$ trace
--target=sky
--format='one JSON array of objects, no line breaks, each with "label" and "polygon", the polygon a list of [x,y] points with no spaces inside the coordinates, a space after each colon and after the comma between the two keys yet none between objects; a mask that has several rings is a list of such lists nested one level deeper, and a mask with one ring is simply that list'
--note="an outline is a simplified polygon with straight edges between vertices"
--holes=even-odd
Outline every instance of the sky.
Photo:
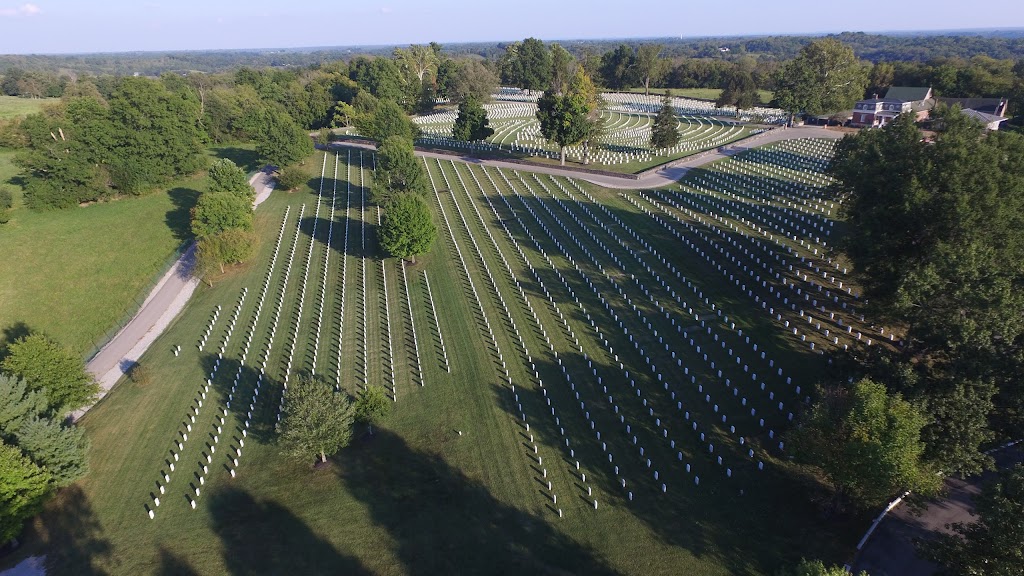
[{"label": "sky", "polygon": [[859,31],[932,30],[1024,27],[1024,11],[1019,0],[988,0],[982,9],[965,10],[962,0],[933,0],[927,3],[895,2],[878,5],[835,0],[643,0],[637,1],[515,0],[470,2],[453,0],[244,0],[0,0],[0,54],[107,52],[302,47],[514,40],[532,36],[546,40],[562,39],[721,36],[756,34],[790,34]]}]

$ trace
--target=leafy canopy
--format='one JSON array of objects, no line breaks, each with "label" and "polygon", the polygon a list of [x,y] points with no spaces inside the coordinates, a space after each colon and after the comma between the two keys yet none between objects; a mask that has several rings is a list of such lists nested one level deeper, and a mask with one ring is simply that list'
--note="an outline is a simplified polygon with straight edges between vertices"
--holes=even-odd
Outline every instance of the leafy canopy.
[{"label": "leafy canopy", "polygon": [[92,376],[86,372],[84,363],[81,359],[55,342],[39,334],[31,334],[17,340],[8,347],[8,355],[0,365],[0,369],[13,376],[25,380],[28,390],[41,392],[46,398],[48,413],[59,416],[88,404],[94,399],[99,390],[99,386]]},{"label": "leafy canopy", "polygon": [[437,237],[437,228],[433,221],[429,206],[421,196],[403,192],[393,197],[386,207],[379,231],[381,245],[391,256],[404,259],[410,258],[415,262],[415,257],[429,251]]},{"label": "leafy canopy", "polygon": [[398,136],[389,136],[378,149],[377,164],[377,169],[372,190],[372,199],[379,205],[387,204],[392,198],[402,194],[411,193],[424,196],[429,190],[429,181],[424,168],[422,162],[415,157],[411,140]]},{"label": "leafy canopy", "polygon": [[280,426],[280,442],[287,453],[299,461],[308,462],[312,459],[318,459],[322,462],[348,444],[352,435],[353,413],[352,405],[347,394],[336,392],[333,386],[323,380],[303,375],[299,375],[292,379],[285,392],[283,414]]},{"label": "leafy canopy", "polygon": [[459,105],[457,117],[453,129],[453,139],[468,142],[483,141],[493,135],[494,130],[490,127],[486,112],[475,96],[466,97]]},{"label": "leafy canopy", "polygon": [[927,420],[898,394],[889,394],[883,386],[868,379],[862,379],[847,389],[836,387],[822,391],[821,397],[803,418],[799,428],[792,433],[791,440],[798,458],[820,468],[835,489],[834,508],[840,506],[847,498],[860,507],[875,507],[905,489],[925,495],[937,492],[940,480],[922,459],[923,447],[919,434]]},{"label": "leafy canopy", "polygon": [[811,42],[801,49],[798,55],[781,69],[778,75],[775,96],[781,107],[791,113],[825,114],[851,108],[856,101],[862,97],[867,83],[867,70],[857,59],[850,47],[832,37]]},{"label": "leafy canopy", "polygon": [[0,542],[7,542],[19,534],[25,521],[41,510],[44,499],[50,493],[50,475],[23,455],[17,447],[6,444],[0,439]]}]

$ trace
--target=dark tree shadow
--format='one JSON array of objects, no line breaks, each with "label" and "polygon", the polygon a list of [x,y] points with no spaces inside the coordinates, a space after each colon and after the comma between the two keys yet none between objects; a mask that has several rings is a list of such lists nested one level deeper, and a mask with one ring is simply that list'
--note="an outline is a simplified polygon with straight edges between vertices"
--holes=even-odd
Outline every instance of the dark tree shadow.
[{"label": "dark tree shadow", "polygon": [[584,547],[551,528],[546,520],[500,502],[491,495],[486,487],[469,478],[437,456],[411,449],[402,438],[387,430],[380,430],[375,434],[373,442],[356,444],[340,454],[336,470],[350,492],[366,504],[375,523],[389,530],[407,574],[417,575],[456,574],[615,574],[614,570],[593,550]]},{"label": "dark tree shadow", "polygon": [[161,547],[158,552],[159,560],[159,565],[157,569],[154,573],[159,576],[199,576],[199,572],[196,571],[186,559],[177,556],[165,548]]},{"label": "dark tree shadow", "polygon": [[21,321],[18,321],[8,326],[3,328],[0,334],[0,362],[6,357],[8,347],[20,338],[30,335],[33,331],[27,324]]},{"label": "dark tree shadow", "polygon": [[50,501],[41,517],[26,534],[26,539],[30,544],[36,540],[46,555],[47,570],[52,573],[62,573],[88,575],[107,574],[96,565],[111,556],[112,546],[103,534],[103,530],[84,492],[76,484],[62,490]]},{"label": "dark tree shadow", "polygon": [[227,146],[216,148],[215,152],[218,159],[228,159],[247,172],[255,171],[261,169],[262,165],[259,161],[259,155],[253,150],[243,148]]},{"label": "dark tree shadow", "polygon": [[213,518],[212,528],[221,540],[225,562],[231,575],[265,574],[332,574],[361,575],[370,573],[358,560],[340,553],[328,542],[313,532],[304,522],[278,503],[267,500],[258,500],[248,493],[233,487],[213,494],[209,505]]},{"label": "dark tree shadow", "polygon": [[165,214],[165,223],[179,241],[185,241],[193,237],[190,227],[191,210],[195,205],[201,192],[189,188],[177,187],[168,192],[174,207]]}]

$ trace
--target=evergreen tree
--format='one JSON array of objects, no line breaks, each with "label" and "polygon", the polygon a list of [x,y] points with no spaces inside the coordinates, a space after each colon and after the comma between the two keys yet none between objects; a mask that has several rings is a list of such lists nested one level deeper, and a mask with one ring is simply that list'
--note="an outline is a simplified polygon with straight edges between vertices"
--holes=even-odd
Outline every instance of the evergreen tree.
[{"label": "evergreen tree", "polygon": [[6,375],[0,373],[0,438],[11,438],[21,427],[23,423],[30,419],[46,413],[47,409],[47,401],[44,392],[39,390],[30,390],[25,380]]},{"label": "evergreen tree", "polygon": [[75,426],[65,426],[61,423],[47,419],[34,418],[23,423],[17,434],[17,444],[24,454],[50,474],[52,484],[57,487],[67,486],[84,475],[87,469],[86,456],[88,442],[82,429]]},{"label": "evergreen tree", "polygon": [[486,111],[475,97],[471,96],[459,103],[458,114],[453,129],[453,138],[460,141],[470,142],[483,141],[493,135],[494,131],[489,125]]},{"label": "evergreen tree", "polygon": [[5,543],[20,534],[25,521],[41,510],[44,499],[50,491],[50,475],[23,455],[17,447],[8,445],[0,439],[0,541]]},{"label": "evergreen tree", "polygon": [[402,193],[393,197],[386,207],[379,231],[381,245],[391,256],[404,259],[411,259],[415,264],[415,257],[429,251],[437,236],[437,228],[433,221],[428,205],[419,194]]},{"label": "evergreen tree", "polygon": [[672,147],[678,144],[680,138],[678,130],[678,120],[671,102],[671,93],[667,91],[662,102],[662,106],[654,120],[651,132],[651,144],[652,148],[661,149]]},{"label": "evergreen tree", "polygon": [[291,380],[285,393],[282,419],[280,425],[280,440],[286,452],[299,461],[307,462],[313,458],[325,463],[328,455],[332,455],[348,444],[351,438],[353,419],[352,404],[346,394],[336,392],[333,385],[316,378],[300,375]]}]

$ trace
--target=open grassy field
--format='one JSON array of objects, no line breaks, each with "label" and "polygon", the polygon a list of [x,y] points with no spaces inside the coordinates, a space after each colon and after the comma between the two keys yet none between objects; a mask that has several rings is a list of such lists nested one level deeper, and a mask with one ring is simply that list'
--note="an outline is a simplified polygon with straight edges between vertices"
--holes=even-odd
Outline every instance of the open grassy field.
[{"label": "open grassy field", "polygon": [[[439,574],[464,573],[765,575],[802,556],[844,561],[862,524],[822,520],[813,500],[823,492],[819,484],[789,463],[779,437],[809,387],[829,374],[823,348],[860,345],[855,296],[836,284],[844,278],[823,255],[834,210],[819,174],[825,145],[784,143],[706,168],[673,190],[619,193],[560,178],[433,160],[427,161],[440,236],[432,252],[409,267],[381,258],[374,239],[377,209],[363,203],[372,177],[369,152],[342,150],[307,163],[312,185],[291,194],[276,193],[256,211],[261,243],[255,262],[198,291],[186,310],[141,360],[154,374],[150,385],[123,382],[81,421],[93,443],[89,474],[55,501],[30,533],[23,554],[46,551],[52,574],[229,573]],[[396,396],[392,415],[373,436],[363,432],[324,469],[285,460],[274,443],[273,427],[288,369],[312,371],[351,395],[364,383],[383,385]]]},{"label": "open grassy field", "polygon": [[[0,226],[0,250],[5,262],[0,271],[0,337],[10,337],[28,329],[45,333],[83,356],[87,355],[139,306],[159,273],[167,266],[175,251],[189,236],[189,212],[199,194],[207,185],[205,174],[172,182],[167,188],[144,196],[94,204],[63,211],[39,212],[21,206],[19,187],[9,186],[15,193],[15,209],[10,222]],[[0,154],[0,183],[6,184],[18,171],[10,162],[12,151]],[[211,155],[234,155],[242,162],[252,152],[244,147],[230,147],[211,151]]]},{"label": "open grassy field", "polygon": [[14,96],[0,95],[0,120],[6,120],[11,118],[22,117],[40,111],[45,104],[58,101],[60,99],[52,98],[23,98]]}]

